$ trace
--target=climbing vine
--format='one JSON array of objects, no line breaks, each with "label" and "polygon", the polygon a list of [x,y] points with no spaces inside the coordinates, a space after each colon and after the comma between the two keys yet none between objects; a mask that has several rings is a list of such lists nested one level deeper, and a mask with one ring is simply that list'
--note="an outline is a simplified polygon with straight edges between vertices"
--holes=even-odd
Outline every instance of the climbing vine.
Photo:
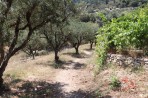
[{"label": "climbing vine", "polygon": [[107,22],[98,32],[97,41],[97,49],[96,49],[98,56],[98,68],[102,68],[105,63],[106,58],[108,49],[114,48],[118,50],[137,49],[147,50],[148,48],[148,12],[148,5],[147,5],[143,8],[139,8],[132,12],[120,17],[116,19],[112,19],[111,22]]}]

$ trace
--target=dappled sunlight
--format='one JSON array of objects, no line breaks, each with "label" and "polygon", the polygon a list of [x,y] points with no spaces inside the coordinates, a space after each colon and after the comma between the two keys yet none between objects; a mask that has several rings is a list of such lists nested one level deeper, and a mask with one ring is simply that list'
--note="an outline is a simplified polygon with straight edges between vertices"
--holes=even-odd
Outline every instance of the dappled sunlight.
[{"label": "dappled sunlight", "polygon": [[43,81],[26,81],[19,79],[15,79],[17,80],[10,81],[9,86],[9,88],[10,90],[3,92],[0,93],[2,97],[14,97],[18,98],[23,97],[27,97],[31,98],[34,97],[38,98],[41,97],[39,98],[43,97],[42,98],[46,97],[50,97],[54,98],[59,97],[63,97],[63,96],[62,92],[61,87],[65,85],[64,84],[56,83],[50,83]]},{"label": "dappled sunlight", "polygon": [[148,98],[148,31],[148,0],[0,0],[0,98]]}]

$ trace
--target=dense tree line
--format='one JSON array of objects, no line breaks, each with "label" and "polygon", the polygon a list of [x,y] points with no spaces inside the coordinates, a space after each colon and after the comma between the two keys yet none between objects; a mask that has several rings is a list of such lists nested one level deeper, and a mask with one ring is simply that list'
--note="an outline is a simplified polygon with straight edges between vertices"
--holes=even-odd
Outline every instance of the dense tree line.
[{"label": "dense tree line", "polygon": [[95,4],[93,5],[98,6],[102,4],[110,5],[118,7],[122,7],[120,8],[125,7],[137,7],[143,4],[148,2],[147,0],[73,0],[73,2],[78,3],[82,2],[82,1],[87,3],[90,4]]}]

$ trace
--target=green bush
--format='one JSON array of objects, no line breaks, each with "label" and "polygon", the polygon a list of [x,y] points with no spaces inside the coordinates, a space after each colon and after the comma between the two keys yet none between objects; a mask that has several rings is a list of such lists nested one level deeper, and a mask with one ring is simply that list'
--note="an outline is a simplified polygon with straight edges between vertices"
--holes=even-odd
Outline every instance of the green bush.
[{"label": "green bush", "polygon": [[112,21],[110,22],[106,22],[106,23],[103,27],[99,29],[97,39],[97,49],[99,64],[99,66],[103,66],[104,62],[105,62],[106,58],[107,51],[111,48],[113,48],[117,50],[118,51],[120,50],[141,49],[145,51],[147,49],[148,45],[148,33],[147,35],[148,27],[148,5],[147,5],[143,8],[139,8],[136,10],[132,12],[120,17],[116,19],[112,19]]},{"label": "green bush", "polygon": [[111,89],[113,90],[117,90],[121,87],[121,83],[117,77],[115,76],[114,75],[111,79],[110,85],[109,83]]}]

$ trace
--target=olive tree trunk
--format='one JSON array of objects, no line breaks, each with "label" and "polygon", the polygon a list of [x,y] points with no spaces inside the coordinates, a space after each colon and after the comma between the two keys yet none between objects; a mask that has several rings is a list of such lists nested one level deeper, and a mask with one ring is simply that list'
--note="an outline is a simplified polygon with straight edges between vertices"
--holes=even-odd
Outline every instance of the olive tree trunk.
[{"label": "olive tree trunk", "polygon": [[79,45],[78,43],[74,45],[75,50],[75,54],[77,54],[78,56],[79,52],[79,48],[80,44]]},{"label": "olive tree trunk", "polygon": [[58,63],[59,61],[58,50],[53,51],[55,52],[55,63]]},{"label": "olive tree trunk", "polygon": [[3,84],[3,77],[2,79],[3,75],[3,74],[8,64],[8,62],[10,58],[11,57],[7,57],[2,61],[0,67],[1,65],[0,70],[0,89]]},{"label": "olive tree trunk", "polygon": [[93,46],[93,41],[90,41],[90,50],[92,50]]}]

